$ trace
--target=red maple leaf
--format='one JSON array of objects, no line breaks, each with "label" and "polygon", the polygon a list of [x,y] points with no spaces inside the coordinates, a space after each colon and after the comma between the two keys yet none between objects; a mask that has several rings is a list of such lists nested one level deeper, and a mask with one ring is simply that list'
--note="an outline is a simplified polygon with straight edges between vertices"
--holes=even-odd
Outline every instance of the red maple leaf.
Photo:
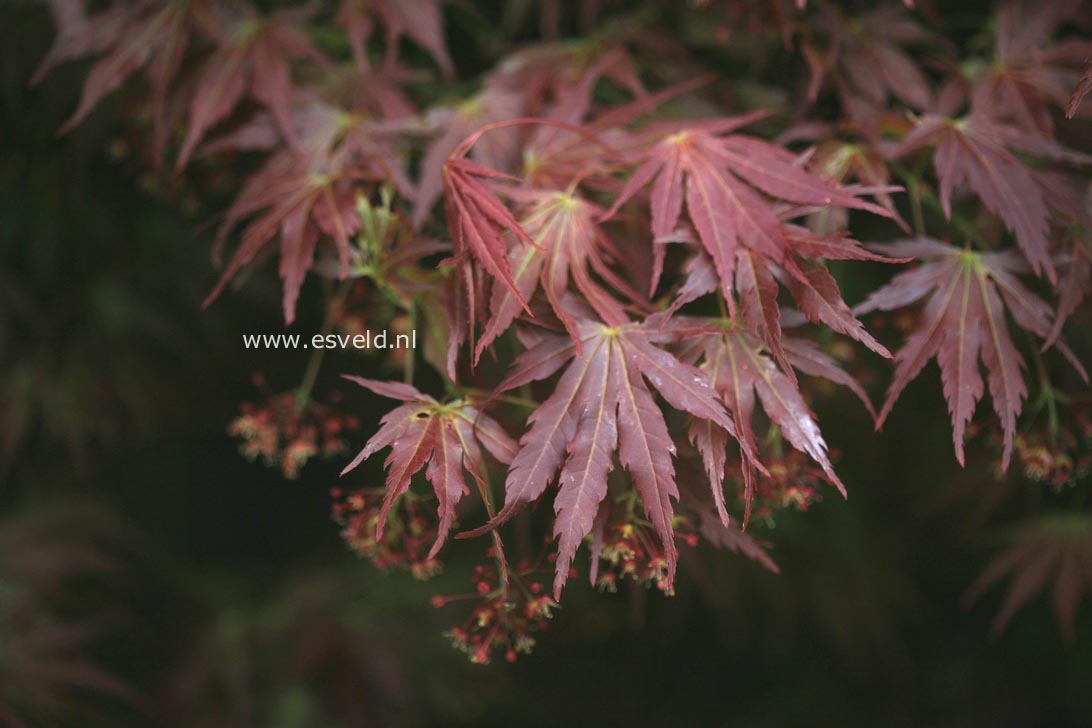
[{"label": "red maple leaf", "polygon": [[[257,216],[244,228],[241,240],[205,305],[217,297],[230,280],[275,238],[280,242],[280,274],[284,282],[283,306],[286,323],[294,321],[296,300],[305,275],[313,263],[316,245],[323,234],[334,239],[343,275],[347,273],[351,254],[350,239],[361,223],[356,207],[356,195],[363,183],[372,180],[393,180],[405,195],[412,194],[398,159],[384,138],[365,120],[339,110],[314,103],[299,117],[302,149],[298,153],[286,148],[275,152],[256,173],[250,176],[228,212],[219,232],[218,245],[222,245],[229,232],[246,218]],[[263,147],[273,135],[271,124],[255,123],[214,144],[215,149]]]},{"label": "red maple leaf", "polygon": [[939,39],[898,6],[886,5],[858,17],[849,18],[831,5],[823,5],[815,25],[827,35],[825,47],[821,48],[813,41],[805,41],[801,49],[810,72],[808,97],[814,101],[825,83],[832,82],[848,112],[855,117],[866,117],[875,109],[884,107],[889,97],[893,95],[915,109],[924,110],[932,105],[929,80],[905,47],[916,45],[937,45]]},{"label": "red maple leaf", "polygon": [[[676,317],[664,323],[660,330],[672,340],[681,343],[679,358],[686,362],[698,363],[732,415],[739,438],[749,452],[759,450],[752,423],[755,411],[756,394],[769,420],[778,427],[790,445],[811,457],[822,469],[829,481],[845,496],[845,487],[834,471],[827,454],[827,446],[795,377],[779,367],[759,338],[725,320]],[[786,337],[780,340],[785,364],[807,374],[824,378],[847,387],[862,401],[871,415],[876,416],[871,402],[859,384],[832,359],[805,339]],[[699,451],[711,482],[723,482],[725,473],[725,449],[729,434],[711,421],[692,420],[689,437]],[[743,465],[746,511],[743,525],[748,523],[753,499],[755,474],[752,464],[745,458]],[[728,519],[723,493],[714,488],[714,504],[723,521]]]},{"label": "red maple leaf", "polygon": [[177,161],[178,168],[185,166],[197,145],[209,129],[227,117],[246,94],[267,107],[284,139],[298,149],[300,142],[293,123],[291,105],[293,91],[290,61],[304,58],[325,62],[324,56],[315,49],[299,25],[304,15],[297,9],[284,10],[262,17],[244,4],[237,16],[222,16],[217,48],[207,58],[197,79],[188,108],[188,127]]},{"label": "red maple leaf", "polygon": [[[489,124],[523,116],[523,105],[519,95],[488,85],[481,93],[455,106],[438,106],[429,111],[425,119],[426,128],[439,132],[427,146],[421,161],[417,195],[414,201],[413,222],[419,228],[428,217],[442,193],[444,182],[443,171],[445,163],[464,140],[479,129]],[[469,151],[472,160],[485,167],[501,171],[507,171],[519,158],[519,138],[517,129],[505,129],[488,134]]]},{"label": "red maple leaf", "polygon": [[[737,253],[735,287],[738,300],[738,319],[764,346],[791,380],[796,381],[792,366],[782,346],[781,310],[778,304],[779,281],[785,284],[806,318],[812,322],[825,324],[833,330],[860,341],[886,359],[891,354],[867,332],[841,297],[836,281],[819,260],[869,260],[879,262],[906,262],[871,253],[846,234],[818,236],[799,226],[784,225],[785,238],[800,255],[786,257],[786,267],[777,266],[757,254],[741,248]],[[718,279],[715,263],[704,249],[698,249],[686,266],[684,281],[667,313],[671,315],[683,305],[717,289]]]},{"label": "red maple leaf", "polygon": [[[425,127],[437,134],[427,146],[420,167],[418,195],[415,201],[414,225],[421,226],[442,193],[444,164],[467,138],[487,126],[490,133],[477,135],[467,154],[475,163],[500,172],[514,172],[521,160],[527,182],[542,184],[535,177],[546,165],[556,175],[558,160],[549,158],[563,155],[569,161],[576,157],[586,165],[589,150],[577,148],[588,138],[543,123],[529,132],[516,126],[503,127],[499,122],[531,117],[573,124],[583,123],[591,107],[592,93],[599,78],[609,77],[629,88],[633,87],[624,73],[619,77],[618,68],[628,68],[625,56],[617,48],[593,58],[587,52],[550,48],[519,53],[487,76],[481,92],[457,104],[434,106],[425,115]],[[616,125],[626,120],[615,113],[606,119]],[[604,152],[601,144],[593,150],[597,158]],[[561,186],[574,176],[571,166]],[[637,82],[637,92],[644,93]]]},{"label": "red maple leaf", "polygon": [[[512,188],[503,192],[521,201],[523,210],[519,223],[521,227],[537,244],[531,245],[516,237],[511,238],[508,253],[516,289],[527,302],[540,286],[550,304],[553,312],[573,337],[579,343],[574,317],[561,302],[571,284],[590,304],[602,320],[615,323],[625,321],[625,316],[619,303],[592,278],[591,270],[632,297],[640,298],[624,281],[612,272],[606,261],[624,257],[612,240],[599,228],[598,220],[603,210],[576,193],[547,190],[528,190]],[[520,301],[508,287],[494,286],[490,302],[490,317],[475,350],[475,362],[486,347],[508,328],[523,309]]]},{"label": "red maple leaf", "polygon": [[1080,81],[1081,67],[1092,54],[1092,42],[1077,38],[1069,38],[1053,43],[1057,28],[1068,20],[1080,20],[1082,3],[1046,3],[1033,5],[1012,1],[1004,4],[997,14],[997,29],[992,58],[980,64],[964,64],[973,71],[968,79],[972,112],[1008,122],[1031,133],[1048,135],[1054,130],[1051,107],[1066,108],[1070,101],[1070,92]]},{"label": "red maple leaf", "polygon": [[[508,209],[486,184],[486,180],[511,179],[506,175],[481,166],[467,159],[455,156],[444,165],[445,209],[449,230],[453,239],[455,260],[465,267],[473,259],[491,276],[505,285],[521,305],[526,307],[527,302],[515,284],[507,255],[504,233],[509,232],[515,235],[523,242],[533,247],[537,246]],[[470,310],[476,309],[476,293],[471,286],[467,292]]]},{"label": "red maple leaf", "polygon": [[[677,229],[684,205],[700,241],[714,262],[726,300],[734,311],[737,253],[740,249],[776,264],[789,266],[791,272],[797,273],[790,254],[792,245],[771,199],[821,207],[839,206],[867,210],[891,218],[891,213],[879,206],[861,199],[852,191],[805,171],[790,152],[755,137],[728,133],[764,115],[760,112],[740,117],[694,123],[672,133],[657,135],[651,145],[639,154],[640,162],[605,217],[610,217],[642,188],[651,183],[651,230],[655,239],[669,239]],[[806,275],[795,275],[801,285],[807,288],[815,283]]]},{"label": "red maple leaf", "polygon": [[336,17],[338,23],[346,30],[355,63],[362,73],[369,68],[365,44],[373,29],[375,18],[384,24],[385,30],[386,66],[391,67],[396,65],[400,41],[403,36],[407,36],[430,53],[446,78],[454,74],[453,64],[447,49],[444,37],[443,17],[440,0],[341,0]]},{"label": "red maple leaf", "polygon": [[377,381],[349,375],[342,376],[382,396],[403,401],[402,405],[383,416],[380,428],[342,473],[346,474],[377,452],[388,447],[386,491],[376,525],[376,541],[381,539],[389,511],[408,490],[412,476],[425,467],[425,477],[433,487],[438,502],[439,524],[437,538],[427,558],[434,558],[441,548],[454,522],[456,504],[469,492],[463,474],[464,470],[480,483],[484,483],[481,445],[501,463],[510,463],[518,447],[498,423],[467,402],[460,400],[443,404],[408,384]]},{"label": "red maple leaf", "polygon": [[150,83],[152,116],[157,157],[166,139],[168,98],[195,36],[214,38],[218,35],[218,19],[211,0],[172,0],[155,3],[120,3],[88,18],[72,7],[81,4],[72,0],[58,4],[65,11],[58,13],[63,31],[35,75],[36,80],[58,63],[91,54],[102,54],[88,73],[76,111],[60,129],[60,133],[66,133],[79,124],[104,97],[143,68]]},{"label": "red maple leaf", "polygon": [[[649,389],[648,381],[671,406],[702,420],[710,420],[735,438],[735,425],[704,373],[654,345],[643,325],[630,323],[613,326],[581,319],[576,324],[582,356],[577,356],[577,343],[568,337],[548,336],[522,354],[497,390],[502,392],[552,375],[570,361],[551,394],[529,418],[531,424],[509,469],[504,507],[488,524],[466,535],[481,534],[509,519],[521,507],[540,498],[552,482],[557,484],[555,531],[559,543],[554,591],[559,595],[579,544],[590,531],[607,489],[607,475],[613,468],[613,453],[617,450],[621,464],[629,470],[646,515],[662,540],[668,570],[668,584],[674,578],[677,556],[672,531],[673,500],[678,498],[672,457],[676,450],[662,413]],[[755,457],[743,442],[745,457]]]},{"label": "red maple leaf", "polygon": [[[888,285],[874,292],[856,309],[858,313],[902,308],[928,296],[917,325],[895,357],[895,374],[876,424],[881,428],[903,389],[919,374],[929,360],[935,358],[940,368],[944,394],[951,417],[956,458],[964,464],[963,445],[965,430],[986,387],[978,368],[984,364],[994,409],[1004,431],[1003,469],[1009,464],[1018,416],[1027,393],[1023,375],[1025,364],[1009,333],[1006,310],[1016,324],[1043,339],[1048,339],[1052,326],[1050,307],[1025,287],[1015,275],[1025,270],[1021,259],[1011,251],[980,253],[924,237],[878,246],[891,254],[917,257],[928,261],[919,267],[896,275]],[[1087,372],[1063,343],[1057,345],[1087,382]]]},{"label": "red maple leaf", "polygon": [[952,192],[959,187],[967,184],[978,196],[984,206],[998,216],[1012,233],[1036,274],[1045,274],[1054,283],[1057,277],[1049,246],[1050,192],[1028,166],[1014,155],[1013,150],[1076,164],[1092,164],[1092,158],[1060,146],[1044,137],[992,121],[977,113],[959,120],[927,115],[918,121],[917,127],[890,153],[894,158],[924,146],[935,145],[934,165],[939,183],[939,198],[945,214],[950,219]]},{"label": "red maple leaf", "polygon": [[1056,343],[1066,322],[1092,290],[1092,236],[1087,228],[1081,227],[1071,230],[1063,243],[1062,258],[1059,264],[1058,300],[1054,314],[1054,323],[1043,348],[1048,348]]},{"label": "red maple leaf", "polygon": [[1084,512],[1066,512],[1045,515],[1019,525],[1009,535],[1005,549],[989,564],[967,593],[967,601],[974,602],[991,587],[1008,577],[1011,582],[991,628],[996,633],[1002,631],[1016,614],[1040,593],[1050,588],[1054,615],[1066,641],[1073,640],[1077,612],[1084,598],[1092,599],[1092,519]]},{"label": "red maple leaf", "polygon": [[1078,83],[1074,89],[1067,104],[1066,111],[1066,118],[1071,118],[1076,115],[1084,99],[1092,90],[1092,56],[1087,61],[1085,69]]}]

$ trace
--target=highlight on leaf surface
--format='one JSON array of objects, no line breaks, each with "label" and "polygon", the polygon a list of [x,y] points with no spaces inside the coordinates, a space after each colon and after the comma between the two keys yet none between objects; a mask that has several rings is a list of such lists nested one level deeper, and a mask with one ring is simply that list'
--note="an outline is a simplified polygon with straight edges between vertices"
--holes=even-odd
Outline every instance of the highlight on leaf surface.
[{"label": "highlight on leaf surface", "polygon": [[[761,341],[747,331],[733,326],[727,321],[680,318],[663,328],[668,337],[679,341],[679,356],[683,361],[695,363],[706,373],[712,386],[722,397],[733,419],[738,435],[747,452],[757,452],[759,448],[754,429],[756,395],[766,416],[792,447],[806,454],[820,466],[827,480],[845,497],[845,487],[834,471],[814,414],[806,402],[796,379],[778,367]],[[875,412],[864,390],[828,356],[806,340],[786,337],[780,343],[788,366],[848,387],[873,416]],[[699,451],[711,482],[723,482],[725,473],[725,451],[728,434],[711,421],[691,420],[689,437]],[[752,462],[744,458],[741,465],[745,486],[744,528],[749,522],[757,475]],[[728,519],[722,490],[714,489],[715,506],[723,521]]]}]

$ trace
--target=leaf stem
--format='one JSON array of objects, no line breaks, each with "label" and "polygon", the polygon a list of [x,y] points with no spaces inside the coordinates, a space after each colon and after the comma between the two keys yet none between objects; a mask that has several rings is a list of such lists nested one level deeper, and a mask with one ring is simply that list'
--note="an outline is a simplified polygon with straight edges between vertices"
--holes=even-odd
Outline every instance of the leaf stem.
[{"label": "leaf stem", "polygon": [[1057,408],[1057,394],[1047,375],[1041,353],[1030,333],[1025,331],[1033,357],[1040,391],[1035,405],[1037,409],[1046,406],[1048,419],[1048,435],[1051,445],[1056,445],[1060,426]]},{"label": "leaf stem", "polygon": [[916,177],[910,177],[905,180],[909,189],[911,206],[913,227],[916,235],[922,236],[926,235],[924,216],[922,204],[921,183]]},{"label": "leaf stem", "polygon": [[[326,352],[326,348],[314,348],[312,352],[306,366],[302,380],[296,392],[296,411],[302,411],[309,402]],[[324,336],[332,331],[335,321],[334,311],[346,297],[355,279],[347,279],[341,282],[333,296],[328,300],[326,312],[320,336]]]}]

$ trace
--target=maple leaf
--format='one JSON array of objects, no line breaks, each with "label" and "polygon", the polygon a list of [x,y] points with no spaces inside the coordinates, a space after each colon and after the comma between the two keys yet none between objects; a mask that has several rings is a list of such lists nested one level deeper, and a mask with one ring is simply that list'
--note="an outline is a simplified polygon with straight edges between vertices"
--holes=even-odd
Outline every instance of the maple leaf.
[{"label": "maple leaf", "polygon": [[1079,20],[1081,4],[1053,3],[1030,6],[1020,2],[1006,2],[999,11],[996,20],[997,31],[991,60],[963,64],[969,71],[970,97],[972,112],[1009,122],[1024,130],[1048,136],[1054,127],[1050,106],[1066,108],[1070,100],[1070,92],[1080,81],[1081,67],[1092,54],[1092,41],[1070,38],[1051,44],[1057,28],[1068,20]]},{"label": "maple leaf", "polygon": [[1065,256],[1060,263],[1059,282],[1057,286],[1058,300],[1054,316],[1054,324],[1044,344],[1044,350],[1057,342],[1066,321],[1077,309],[1080,304],[1092,290],[1092,238],[1085,227],[1070,232],[1064,252]]},{"label": "maple leaf", "polygon": [[354,61],[361,72],[368,70],[368,65],[365,43],[373,29],[375,17],[385,25],[386,66],[392,67],[396,65],[400,39],[406,35],[428,52],[440,68],[445,77],[451,77],[455,71],[445,43],[443,18],[440,0],[341,0],[335,19],[344,28],[349,39]]},{"label": "maple leaf", "polygon": [[[284,282],[283,306],[286,323],[294,321],[296,299],[305,276],[314,259],[315,247],[322,234],[334,238],[343,275],[347,274],[351,255],[350,238],[361,224],[356,207],[356,195],[360,185],[367,180],[392,180],[407,195],[411,194],[394,152],[365,120],[329,107],[313,104],[303,117],[300,154],[284,148],[274,153],[259,170],[250,176],[226,215],[218,233],[218,248],[231,230],[244,219],[257,215],[243,230],[241,241],[205,304],[211,304],[231,279],[274,239],[280,237],[280,274]],[[271,125],[250,127],[215,148],[261,146],[269,141]]]},{"label": "maple leaf", "polygon": [[[523,146],[521,172],[526,181],[533,186],[562,188],[572,180],[586,178],[590,172],[600,172],[607,161],[616,155],[615,149],[627,145],[632,137],[623,126],[658,106],[663,100],[697,84],[693,83],[670,87],[653,94],[645,92],[638,79],[628,77],[633,62],[621,48],[613,48],[596,58],[589,55],[581,59],[589,65],[574,63],[572,70],[565,66],[559,71],[547,68],[553,73],[537,81],[549,88],[548,101],[538,104],[527,102],[537,117],[561,123],[561,125],[543,124],[533,128]],[[592,114],[596,92],[602,79],[609,79],[637,97],[634,101],[613,106],[597,114]],[[577,128],[583,133],[573,133]]]},{"label": "maple leaf", "polygon": [[56,27],[56,37],[50,49],[31,78],[30,85],[37,85],[54,68],[62,63],[105,51],[115,43],[127,24],[131,22],[140,9],[130,4],[116,4],[88,19],[83,2],[75,0],[49,0],[48,5]]},{"label": "maple leaf", "polygon": [[968,602],[975,602],[991,587],[1008,577],[1011,583],[992,626],[994,633],[1002,631],[1016,614],[1036,596],[1051,587],[1053,612],[1066,641],[1073,640],[1076,615],[1083,598],[1092,599],[1092,520],[1086,512],[1046,514],[1017,526],[1008,537],[1008,545],[989,565],[970,588],[966,598]]},{"label": "maple leaf", "polygon": [[[552,482],[557,482],[554,534],[559,539],[554,590],[558,598],[579,544],[591,531],[600,505],[607,494],[607,475],[613,468],[613,453],[617,450],[620,462],[631,474],[646,515],[662,541],[670,585],[678,562],[672,529],[673,499],[679,499],[672,458],[676,450],[662,413],[645,380],[672,406],[702,420],[710,420],[735,438],[735,426],[705,374],[652,344],[642,324],[608,325],[581,319],[576,324],[583,357],[577,356],[577,343],[568,337],[549,335],[520,355],[507,379],[498,387],[499,393],[550,376],[571,360],[551,394],[529,417],[530,427],[522,438],[507,475],[505,505],[486,525],[464,535],[477,536],[505,522],[524,505],[540,498]],[[743,443],[745,457],[755,457]]]},{"label": "maple leaf", "polygon": [[1070,97],[1066,107],[1066,118],[1073,118],[1077,113],[1084,99],[1092,90],[1092,57],[1090,57],[1078,83],[1074,89]]},{"label": "maple leaf", "polygon": [[352,461],[342,471],[343,476],[383,448],[391,449],[386,461],[386,491],[376,526],[376,540],[381,540],[390,508],[408,491],[413,475],[425,467],[425,477],[432,486],[438,502],[439,523],[437,538],[426,558],[433,559],[441,548],[454,522],[456,505],[469,491],[463,475],[464,470],[480,483],[484,483],[484,466],[480,444],[501,463],[510,463],[518,447],[498,423],[465,401],[456,401],[443,404],[405,383],[377,381],[344,374],[344,378],[383,396],[405,402],[381,418],[381,427]]},{"label": "maple leaf", "polygon": [[[748,451],[757,452],[758,447],[752,423],[755,411],[756,394],[769,420],[778,427],[790,445],[811,457],[822,469],[828,480],[845,496],[845,487],[834,471],[814,414],[809,407],[794,376],[775,363],[762,341],[729,321],[676,317],[659,329],[672,340],[681,343],[680,360],[699,363],[714,389],[720,393],[732,417],[740,440]],[[862,401],[871,415],[876,416],[871,402],[859,384],[832,359],[806,340],[786,336],[780,341],[786,366],[793,367],[807,374],[824,378],[847,387]],[[729,434],[710,421],[692,420],[689,436],[701,455],[709,480],[715,483],[723,482],[725,471],[725,450]],[[753,499],[755,474],[752,464],[744,458],[745,509],[744,526],[748,523]],[[722,491],[714,488],[714,504],[722,520],[728,522],[728,517]]]},{"label": "maple leaf", "polygon": [[[482,91],[456,104],[434,106],[425,114],[424,125],[435,135],[426,148],[420,166],[419,183],[413,218],[416,227],[422,224],[441,195],[443,184],[443,165],[464,140],[485,127],[490,127],[489,134],[477,136],[469,152],[470,158],[482,166],[502,172],[513,171],[522,156],[525,175],[530,182],[559,129],[541,125],[532,131],[530,138],[517,127],[500,127],[499,122],[531,117],[548,119],[575,124],[583,120],[590,107],[592,90],[599,79],[606,76],[627,87],[643,93],[638,81],[630,81],[625,73],[619,74],[617,69],[626,67],[624,54],[613,48],[598,58],[578,47],[564,45],[530,49],[513,55],[487,76]],[[568,147],[573,143],[566,140],[561,146]],[[601,156],[602,148],[594,150]]]},{"label": "maple leaf", "polygon": [[197,145],[208,130],[229,115],[247,93],[268,108],[283,138],[298,149],[300,144],[291,113],[292,82],[290,60],[305,58],[325,63],[325,57],[313,47],[305,33],[298,27],[303,15],[296,9],[278,11],[262,18],[246,5],[237,16],[223,18],[218,48],[208,56],[197,79],[188,108],[188,127],[177,161],[177,168],[184,167]]},{"label": "maple leaf", "polygon": [[[811,159],[813,167],[829,179],[842,183],[850,178],[872,189],[888,188],[891,183],[890,172],[880,152],[873,146],[829,140],[818,145]],[[848,227],[848,214],[844,208],[828,208],[809,216],[809,227],[819,233],[834,233]],[[890,194],[886,192],[875,192],[875,200],[886,209],[905,232],[910,230],[899,215]]]},{"label": "maple leaf", "polygon": [[68,33],[63,32],[34,77],[39,78],[57,63],[90,54],[104,54],[95,63],[86,77],[77,109],[59,130],[63,135],[80,123],[103,98],[143,68],[149,78],[153,124],[157,157],[166,139],[167,103],[172,84],[180,72],[186,52],[197,35],[213,38],[217,35],[217,20],[211,0],[170,0],[162,3],[121,3],[89,18],[83,18],[76,11],[66,10],[63,17],[68,25]]},{"label": "maple leaf", "polygon": [[[1011,251],[984,253],[958,248],[927,237],[875,246],[891,254],[911,256],[928,260],[922,266],[897,274],[888,285],[874,292],[856,309],[857,313],[902,308],[928,296],[916,328],[908,337],[903,347],[895,355],[895,374],[876,424],[881,428],[903,389],[918,375],[929,360],[935,358],[940,369],[945,399],[951,416],[956,457],[964,465],[963,443],[965,430],[985,389],[978,362],[985,366],[993,405],[1004,434],[1003,469],[1009,465],[1017,419],[1028,391],[1023,378],[1024,361],[1011,338],[1005,316],[1006,311],[1019,326],[1046,340],[1051,332],[1051,308],[1019,282],[1017,275],[1025,270],[1020,258]],[[1057,345],[1086,381],[1087,373],[1064,344]]]},{"label": "maple leaf", "polygon": [[824,5],[815,24],[828,35],[827,47],[821,50],[811,41],[801,47],[811,75],[808,87],[808,98],[814,101],[825,82],[831,80],[849,112],[856,117],[867,115],[868,110],[884,106],[890,96],[897,97],[915,109],[922,110],[931,107],[932,99],[929,81],[917,63],[903,47],[910,45],[937,44],[937,38],[897,6],[883,6],[857,18],[848,18],[832,6]]},{"label": "maple leaf", "polygon": [[536,117],[565,118],[565,114],[558,114],[558,108],[569,112],[569,120],[575,122],[591,104],[588,85],[602,78],[638,97],[645,93],[638,69],[630,53],[619,44],[626,32],[610,33],[610,38],[576,39],[536,45],[511,54],[490,74],[488,82],[490,87],[516,94],[520,97],[527,115]]},{"label": "maple leaf", "polygon": [[[641,189],[652,182],[650,205],[652,234],[657,240],[672,237],[685,206],[699,239],[715,265],[726,299],[733,308],[737,249],[756,254],[773,263],[792,267],[790,243],[773,204],[761,195],[802,205],[837,206],[867,210],[890,218],[890,211],[860,199],[851,191],[819,177],[798,166],[792,154],[766,141],[740,134],[725,135],[765,114],[755,113],[743,116],[698,123],[661,137],[640,154],[643,158],[604,217],[609,218]],[[798,276],[803,287],[813,283],[805,276]]]},{"label": "maple leaf", "polygon": [[699,529],[701,536],[715,547],[745,556],[775,574],[781,573],[779,567],[767,552],[768,543],[756,539],[750,534],[743,531],[733,523],[725,525],[714,509],[699,510]]},{"label": "maple leaf", "polygon": [[[525,301],[529,301],[537,288],[541,287],[555,314],[575,340],[579,341],[574,317],[561,302],[571,282],[604,321],[615,323],[626,320],[621,307],[590,275],[589,266],[604,279],[634,297],[640,296],[612,272],[605,262],[607,258],[621,259],[624,255],[596,223],[603,210],[576,193],[547,190],[512,189],[503,192],[522,201],[527,209],[518,223],[537,245],[531,245],[516,238],[510,244],[508,254],[516,289]],[[491,316],[475,349],[475,361],[494,340],[507,329],[523,309],[510,288],[493,287],[490,305]]]},{"label": "maple leaf", "polygon": [[[792,365],[782,346],[781,310],[778,305],[778,281],[784,283],[808,320],[814,323],[824,323],[833,330],[854,338],[885,358],[890,358],[890,352],[870,335],[842,299],[836,282],[824,266],[810,258],[840,260],[850,259],[892,263],[905,261],[881,256],[862,248],[860,243],[844,234],[817,236],[804,228],[790,224],[783,227],[785,237],[791,246],[806,257],[792,256],[786,258],[787,271],[754,253],[741,248],[737,253],[735,286],[738,299],[739,321],[762,343],[788,377],[795,382]],[[704,249],[698,249],[686,265],[684,282],[667,312],[669,316],[681,306],[715,290],[719,286],[715,263]]]},{"label": "maple leaf", "polygon": [[[426,147],[420,166],[417,195],[414,201],[413,223],[420,228],[441,196],[444,182],[443,169],[446,162],[462,141],[479,129],[489,124],[523,116],[524,109],[521,96],[488,84],[486,89],[477,95],[454,106],[438,106],[428,111],[425,120],[425,127],[439,132]],[[502,129],[484,136],[469,152],[471,159],[484,167],[502,171],[510,169],[519,156],[519,137],[517,129]]]},{"label": "maple leaf", "polygon": [[509,176],[485,167],[460,156],[460,150],[464,153],[468,146],[465,141],[443,168],[444,200],[448,228],[453,240],[454,260],[461,265],[468,310],[473,313],[478,309],[478,288],[470,263],[471,259],[478,262],[486,273],[504,284],[521,307],[527,308],[527,301],[514,280],[507,254],[504,233],[509,231],[522,242],[532,247],[539,247],[520,225],[511,212],[486,185],[486,180],[511,179]]},{"label": "maple leaf", "polygon": [[1091,163],[1092,158],[1063,148],[1044,138],[997,123],[977,114],[956,120],[935,116],[924,116],[916,127],[890,154],[896,158],[925,145],[935,145],[934,166],[939,182],[939,198],[946,217],[951,219],[951,199],[954,188],[967,184],[977,194],[984,206],[998,216],[1013,235],[1036,274],[1045,274],[1054,283],[1058,278],[1050,254],[1048,237],[1050,217],[1048,199],[1043,187],[1028,167],[1013,154],[1010,148],[1036,155],[1076,163]]}]

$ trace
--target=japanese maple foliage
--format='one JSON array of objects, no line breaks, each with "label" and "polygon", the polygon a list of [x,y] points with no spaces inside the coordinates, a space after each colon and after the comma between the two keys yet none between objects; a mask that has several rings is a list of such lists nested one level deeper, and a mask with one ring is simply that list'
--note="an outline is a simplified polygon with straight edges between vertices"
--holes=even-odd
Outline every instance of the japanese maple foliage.
[{"label": "japanese maple foliage", "polygon": [[[527,651],[588,547],[590,580],[607,589],[626,576],[671,593],[681,563],[703,539],[777,569],[751,530],[756,509],[768,523],[789,500],[806,507],[823,480],[844,495],[855,486],[840,479],[817,416],[815,377],[845,388],[882,427],[908,385],[935,359],[959,464],[972,460],[965,441],[987,391],[1002,435],[1001,470],[1022,450],[1021,415],[1049,408],[1053,438],[1067,387],[1088,385],[1081,354],[1065,345],[1064,324],[1079,325],[1092,274],[1086,190],[1091,159],[1077,132],[1089,83],[1079,3],[1002,3],[995,24],[961,48],[928,5],[870,4],[717,1],[664,10],[701,21],[728,17],[753,34],[753,51],[778,69],[762,76],[761,109],[735,69],[702,69],[703,48],[661,39],[622,3],[599,18],[601,30],[586,37],[514,50],[483,75],[451,89],[429,77],[458,78],[465,53],[449,45],[444,19],[460,11],[431,0],[344,0],[334,9],[274,2],[272,11],[234,0],[121,0],[88,17],[78,0],[53,0],[60,33],[41,73],[73,58],[95,57],[69,128],[136,75],[146,80],[153,147],[173,155],[176,169],[247,169],[220,226],[219,243],[235,245],[209,303],[243,272],[277,259],[285,324],[293,324],[301,289],[315,276],[341,282],[324,287],[327,330],[417,325],[426,345],[385,363],[402,369],[402,382],[347,377],[381,397],[399,400],[343,474],[387,449],[385,488],[336,508],[351,545],[383,566],[406,565],[421,577],[435,573],[453,529],[483,545],[488,561],[475,573],[482,604],[453,640],[477,661]],[[895,372],[878,416],[858,374],[892,358]],[[987,573],[983,585],[1022,567],[1043,539],[1036,530]],[[1071,538],[1052,563],[1063,597],[1079,589],[1070,551],[1088,542]],[[546,535],[546,550],[506,546],[510,520],[519,517]],[[858,316],[891,311],[907,335],[891,355],[889,330],[869,330]],[[294,396],[301,410],[311,401],[323,354],[318,350]],[[831,354],[840,338],[858,343],[865,358],[846,368]],[[864,298],[860,282],[894,266],[891,282]],[[1001,623],[1038,588],[1020,587],[1006,604]],[[553,570],[553,599],[540,593],[543,573]],[[1075,608],[1068,597],[1058,613],[1068,626]],[[842,294],[848,278],[859,301],[854,309]],[[1073,373],[1054,366],[1057,352]]]},{"label": "japanese maple foliage", "polygon": [[[920,267],[897,275],[888,285],[872,293],[858,308],[858,312],[899,309],[928,296],[917,328],[896,355],[896,370],[886,401],[876,421],[880,427],[904,388],[934,356],[940,368],[944,392],[951,413],[956,456],[962,465],[964,458],[963,434],[985,389],[978,360],[985,366],[992,400],[1006,438],[1001,468],[1008,468],[1016,424],[1027,390],[1022,373],[1026,366],[1011,338],[1005,312],[1021,327],[1045,340],[1051,329],[1051,308],[1022,284],[1016,274],[1025,271],[1025,263],[1011,251],[979,253],[926,238],[893,243],[884,247],[888,252],[922,258],[930,261]],[[1058,345],[1087,384],[1088,373],[1064,343]]]}]

